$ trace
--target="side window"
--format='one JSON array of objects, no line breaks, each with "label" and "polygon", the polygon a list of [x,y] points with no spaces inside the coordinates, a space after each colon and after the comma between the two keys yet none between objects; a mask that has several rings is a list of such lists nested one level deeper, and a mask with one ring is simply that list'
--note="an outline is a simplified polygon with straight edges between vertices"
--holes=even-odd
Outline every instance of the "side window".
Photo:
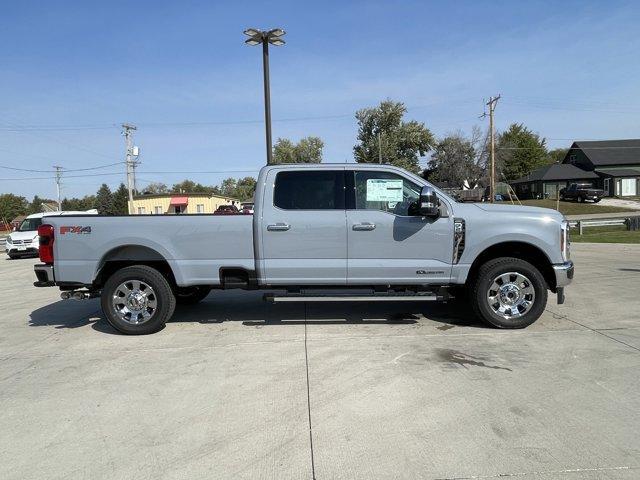
[{"label": "side window", "polygon": [[379,171],[354,171],[355,201],[355,208],[359,210],[378,210],[404,216],[409,215],[409,209],[418,201],[421,190],[420,186],[394,173]]},{"label": "side window", "polygon": [[287,210],[321,210],[344,209],[344,174],[343,170],[335,171],[314,170],[316,171],[289,171],[279,172],[276,177],[274,189],[274,205],[279,208]]}]

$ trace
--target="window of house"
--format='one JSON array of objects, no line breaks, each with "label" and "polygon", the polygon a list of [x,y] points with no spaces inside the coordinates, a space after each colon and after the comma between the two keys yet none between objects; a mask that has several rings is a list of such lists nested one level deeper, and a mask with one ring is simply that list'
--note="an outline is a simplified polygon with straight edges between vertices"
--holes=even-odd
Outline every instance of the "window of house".
[{"label": "window of house", "polygon": [[573,163],[576,161],[576,156],[577,155],[573,154],[571,155],[570,156],[570,162]]},{"label": "window of house", "polygon": [[197,204],[196,207],[196,212],[199,213],[204,213],[204,204]]},{"label": "window of house", "polygon": [[331,171],[317,170],[315,171],[297,171],[279,172],[276,177],[274,188],[274,205],[279,208],[289,210],[313,210],[344,209],[344,171]]},{"label": "window of house", "polygon": [[420,195],[421,187],[399,175],[393,173],[378,171],[354,171],[355,201],[355,208],[361,210],[378,210],[404,216],[409,215],[410,205],[416,203]]},{"label": "window of house", "polygon": [[609,195],[610,191],[610,178],[605,178],[604,181],[604,190],[607,195]]},{"label": "window of house", "polygon": [[160,206],[155,206],[154,209],[154,213],[157,215],[162,214],[162,207]]},{"label": "window of house", "polygon": [[146,208],[144,207],[138,207],[137,209],[137,213],[140,215],[146,214]]}]

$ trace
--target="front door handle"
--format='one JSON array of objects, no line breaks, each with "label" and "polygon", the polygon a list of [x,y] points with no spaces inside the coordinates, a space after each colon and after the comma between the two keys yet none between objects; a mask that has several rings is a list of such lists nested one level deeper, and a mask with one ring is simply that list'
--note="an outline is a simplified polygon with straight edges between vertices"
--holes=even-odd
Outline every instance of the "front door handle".
[{"label": "front door handle", "polygon": [[267,230],[270,231],[286,231],[290,229],[290,225],[285,223],[279,222],[275,224],[271,224],[267,225]]},{"label": "front door handle", "polygon": [[364,222],[362,223],[354,224],[352,228],[355,231],[371,231],[375,229],[376,225],[372,223],[368,222]]}]

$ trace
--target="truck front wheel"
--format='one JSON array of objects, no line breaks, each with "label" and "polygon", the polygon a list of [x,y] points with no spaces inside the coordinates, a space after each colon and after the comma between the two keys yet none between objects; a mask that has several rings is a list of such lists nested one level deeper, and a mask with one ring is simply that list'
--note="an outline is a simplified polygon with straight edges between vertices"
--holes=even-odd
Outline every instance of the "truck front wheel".
[{"label": "truck front wheel", "polygon": [[123,268],[114,273],[107,281],[103,288],[101,298],[101,306],[107,320],[115,329],[124,334],[139,335],[154,333],[162,329],[173,314],[176,302],[175,297],[169,284],[162,274],[153,268],[142,265],[137,265]]},{"label": "truck front wheel", "polygon": [[541,273],[531,264],[523,260],[510,257],[501,257],[489,261],[481,266],[472,284],[471,298],[474,311],[480,318],[498,328],[524,328],[535,322],[543,313],[547,300],[547,285]]}]

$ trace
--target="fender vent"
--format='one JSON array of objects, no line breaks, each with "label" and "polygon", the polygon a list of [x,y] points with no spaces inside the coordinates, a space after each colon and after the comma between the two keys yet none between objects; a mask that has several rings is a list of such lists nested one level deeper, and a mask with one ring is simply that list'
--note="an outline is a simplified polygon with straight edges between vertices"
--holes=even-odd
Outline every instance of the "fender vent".
[{"label": "fender vent", "polygon": [[457,264],[459,261],[464,251],[465,245],[465,238],[466,234],[465,223],[464,219],[458,218],[454,218],[454,230],[453,253],[452,260],[453,264]]}]

